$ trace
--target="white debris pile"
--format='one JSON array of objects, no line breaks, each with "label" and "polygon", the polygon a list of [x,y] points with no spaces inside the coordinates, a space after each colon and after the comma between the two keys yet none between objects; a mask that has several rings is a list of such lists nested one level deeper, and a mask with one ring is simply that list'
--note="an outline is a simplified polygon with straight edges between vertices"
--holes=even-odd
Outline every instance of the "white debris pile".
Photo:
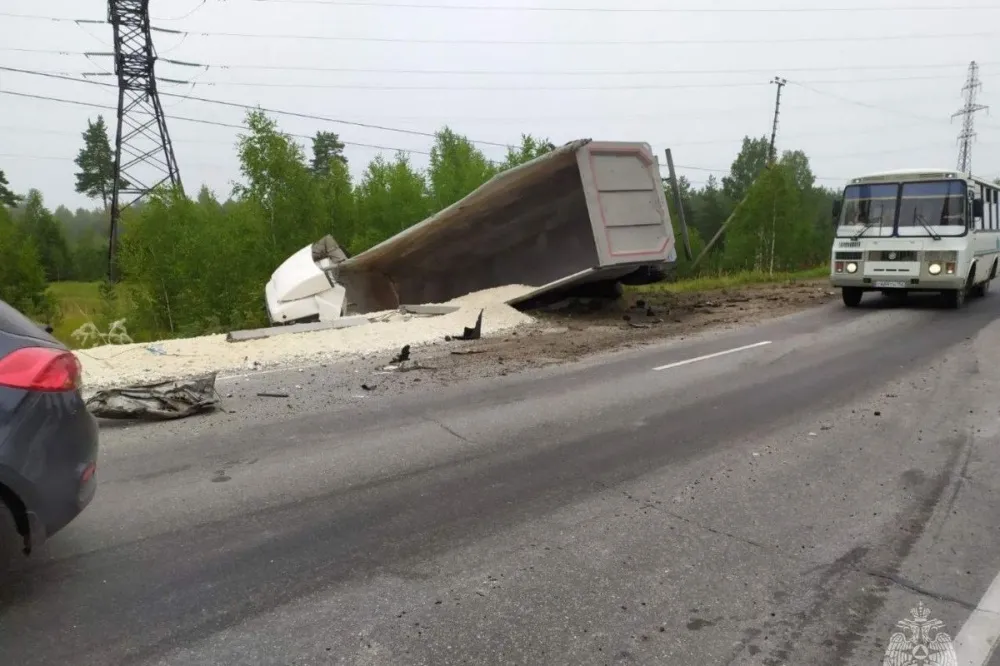
[{"label": "white debris pile", "polygon": [[435,316],[406,316],[388,313],[371,313],[368,317],[374,322],[348,328],[286,334],[242,342],[228,343],[224,334],[161,341],[153,345],[146,343],[101,346],[76,352],[83,366],[85,384],[91,388],[155,381],[213,371],[224,374],[270,367],[302,365],[376,353],[395,351],[408,344],[413,346],[442,341],[447,336],[460,336],[465,328],[474,326],[479,313],[483,311],[482,335],[489,336],[533,322],[531,318],[505,303],[531,291],[534,287],[510,285],[472,293],[448,302],[461,308],[457,312]]}]

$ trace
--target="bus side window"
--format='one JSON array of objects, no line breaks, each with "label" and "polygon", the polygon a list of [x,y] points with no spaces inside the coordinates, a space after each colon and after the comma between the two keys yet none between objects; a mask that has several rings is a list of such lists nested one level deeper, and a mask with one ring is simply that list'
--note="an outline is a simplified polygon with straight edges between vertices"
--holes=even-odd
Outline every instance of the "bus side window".
[{"label": "bus side window", "polygon": [[992,202],[990,207],[992,224],[994,229],[1000,230],[1000,190],[996,189],[992,189]]},{"label": "bus side window", "polygon": [[986,188],[981,184],[977,186],[978,192],[978,197],[984,204],[983,209],[980,213],[980,216],[976,217],[974,221],[976,230],[984,230],[986,225],[985,224],[985,205],[987,193]]},{"label": "bus side window", "polygon": [[984,213],[987,217],[987,227],[991,230],[996,230],[996,219],[994,209],[995,190],[990,189],[986,189],[985,193],[984,208]]}]

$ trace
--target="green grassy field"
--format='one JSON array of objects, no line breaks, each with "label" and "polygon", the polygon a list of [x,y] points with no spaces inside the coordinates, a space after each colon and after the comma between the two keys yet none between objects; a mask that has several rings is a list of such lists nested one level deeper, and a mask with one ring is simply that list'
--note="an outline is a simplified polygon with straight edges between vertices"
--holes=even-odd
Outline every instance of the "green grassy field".
[{"label": "green grassy field", "polygon": [[54,328],[54,336],[66,345],[75,346],[71,336],[72,332],[84,324],[97,318],[102,308],[102,302],[98,282],[59,282],[50,284],[49,292],[56,300],[61,318],[58,324]]}]

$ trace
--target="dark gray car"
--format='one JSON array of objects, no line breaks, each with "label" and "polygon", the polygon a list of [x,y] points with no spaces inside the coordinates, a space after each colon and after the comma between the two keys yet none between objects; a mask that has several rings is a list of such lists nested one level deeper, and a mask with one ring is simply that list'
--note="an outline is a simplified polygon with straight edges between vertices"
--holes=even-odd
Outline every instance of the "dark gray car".
[{"label": "dark gray car", "polygon": [[96,421],[86,408],[80,392],[81,367],[76,357],[62,344],[11,306],[0,299],[0,577],[73,519],[88,505],[95,493],[98,432]]}]

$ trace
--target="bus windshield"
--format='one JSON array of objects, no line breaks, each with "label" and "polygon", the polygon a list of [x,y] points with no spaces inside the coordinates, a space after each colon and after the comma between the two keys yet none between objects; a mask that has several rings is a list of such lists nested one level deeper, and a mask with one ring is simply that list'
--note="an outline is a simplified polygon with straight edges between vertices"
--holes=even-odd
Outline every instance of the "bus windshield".
[{"label": "bus windshield", "polygon": [[895,220],[899,186],[895,184],[859,184],[848,186],[845,190],[843,207],[839,224],[842,226],[874,228],[874,236],[883,235],[882,229],[891,234]]},{"label": "bus windshield", "polygon": [[937,181],[939,182],[903,183],[898,223],[900,235],[927,235],[926,227],[949,227],[953,229],[937,230],[946,235],[960,234],[965,232],[965,183],[961,181]]},{"label": "bus windshield", "polygon": [[[883,236],[892,234],[898,218],[898,232],[899,236],[958,235],[965,233],[965,203],[966,185],[962,180],[902,183],[855,184],[846,187],[839,226],[851,228],[850,232],[843,230],[837,235]],[[930,226],[935,228],[933,233],[929,233]]]}]

